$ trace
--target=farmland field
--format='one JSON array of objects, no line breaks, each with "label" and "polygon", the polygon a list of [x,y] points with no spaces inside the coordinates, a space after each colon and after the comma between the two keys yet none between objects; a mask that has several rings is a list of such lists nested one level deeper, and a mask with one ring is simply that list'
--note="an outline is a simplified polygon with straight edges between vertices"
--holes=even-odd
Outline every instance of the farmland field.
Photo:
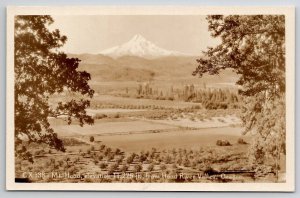
[{"label": "farmland field", "polygon": [[[34,155],[35,164],[31,164],[19,161],[17,163],[16,175],[20,176],[23,170],[37,170],[42,169],[53,176],[41,179],[31,180],[35,182],[256,182],[264,182],[276,179],[270,169],[258,172],[251,165],[247,156],[248,149],[252,139],[251,135],[242,135],[241,121],[238,116],[240,112],[238,109],[223,109],[209,110],[196,103],[191,102],[124,97],[108,95],[97,95],[92,102],[92,108],[86,110],[95,120],[94,125],[85,125],[81,127],[76,120],[69,126],[63,117],[57,119],[49,118],[50,123],[54,130],[63,141],[66,149],[65,153],[50,149],[46,150],[40,145],[28,146]],[[219,174],[229,174],[229,177],[221,178]],[[137,173],[142,178],[134,178]],[[56,175],[62,174],[62,179]],[[192,174],[195,179],[189,179]],[[179,177],[180,173],[186,177]],[[200,175],[205,175],[196,179]]]},{"label": "farmland field", "polygon": [[174,101],[160,100],[142,99],[128,98],[120,97],[105,95],[101,95],[101,97],[96,97],[94,101],[92,102],[97,103],[112,104],[123,105],[148,106],[148,105],[161,107],[168,108],[184,108],[196,106],[197,104],[190,102]]},{"label": "farmland field", "polygon": [[[195,108],[195,103],[165,100],[159,100],[128,98],[104,95],[96,97],[93,102],[97,104],[86,112],[95,118],[95,124],[79,126],[77,120],[68,126],[63,118],[49,120],[54,130],[65,143],[66,152],[62,153],[52,149],[46,150],[38,146],[31,146],[32,151],[35,155],[35,165],[20,162],[16,171],[17,175],[25,169],[35,170],[47,167],[46,171],[50,174],[68,174],[63,180],[53,177],[34,181],[39,182],[145,182],[201,182],[224,181],[229,182],[244,181],[253,182],[255,177],[246,157],[248,145],[251,141],[251,136],[242,136],[243,127],[239,126],[241,122],[237,116],[238,111],[232,110],[205,110],[199,107]],[[214,170],[216,175],[220,171],[243,171],[238,179],[220,179],[217,175],[214,179],[209,176],[191,180],[187,178],[177,180],[176,174],[193,175],[206,174],[210,170]],[[129,175],[139,173],[143,179],[121,176],[125,174]],[[227,141],[229,145],[222,147],[217,145],[217,141]],[[169,178],[162,178],[159,174],[166,174]],[[60,168],[56,171],[56,164],[60,164]],[[152,174],[154,178],[147,178],[148,174]],[[122,178],[114,178],[117,174]],[[259,181],[264,182],[263,176]]]}]

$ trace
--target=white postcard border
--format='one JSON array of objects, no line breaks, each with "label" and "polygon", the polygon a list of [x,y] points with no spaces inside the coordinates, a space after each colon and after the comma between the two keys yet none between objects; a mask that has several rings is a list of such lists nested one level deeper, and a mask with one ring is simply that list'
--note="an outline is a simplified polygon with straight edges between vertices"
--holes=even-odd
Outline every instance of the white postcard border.
[{"label": "white postcard border", "polygon": [[[12,6],[7,8],[7,43],[6,90],[6,186],[6,190],[51,190],[94,191],[288,191],[290,192],[295,190],[295,96],[295,9],[293,6],[283,7],[268,7],[264,6],[238,7],[215,7],[202,6],[204,7],[195,6],[191,7],[187,6],[92,6],[81,6],[41,7],[16,7]],[[14,15],[47,15],[198,15],[221,14],[225,15],[234,14],[239,15],[268,14],[284,14],[286,17],[286,118],[287,122],[286,145],[286,164],[286,183],[15,183],[14,140],[14,42]]]}]

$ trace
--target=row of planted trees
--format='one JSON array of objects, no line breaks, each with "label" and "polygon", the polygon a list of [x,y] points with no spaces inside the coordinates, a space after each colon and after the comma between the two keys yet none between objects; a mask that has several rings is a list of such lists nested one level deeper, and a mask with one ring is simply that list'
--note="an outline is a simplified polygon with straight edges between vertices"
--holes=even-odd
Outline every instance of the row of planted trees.
[{"label": "row of planted trees", "polygon": [[[160,89],[152,87],[150,83],[145,83],[143,84],[139,84],[137,90],[136,88],[136,93],[131,95],[132,97],[153,99],[162,100],[174,100],[190,102],[201,103],[205,108],[210,109],[214,109],[241,108],[240,104],[242,99],[238,93],[236,89],[222,88],[206,88],[206,86],[199,88],[195,88],[194,84],[185,85],[181,87],[175,88],[172,85],[169,90],[167,89]],[[130,96],[128,89],[126,89],[126,94],[129,98]]]}]

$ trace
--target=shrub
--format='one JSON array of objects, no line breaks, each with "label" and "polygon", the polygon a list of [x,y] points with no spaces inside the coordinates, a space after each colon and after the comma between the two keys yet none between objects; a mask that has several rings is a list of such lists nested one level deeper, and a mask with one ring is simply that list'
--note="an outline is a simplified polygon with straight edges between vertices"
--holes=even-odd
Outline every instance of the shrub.
[{"label": "shrub", "polygon": [[107,174],[111,174],[117,170],[119,165],[115,163],[113,164],[111,164],[108,171],[110,172]]},{"label": "shrub", "polygon": [[103,151],[105,149],[105,145],[104,144],[100,145],[100,149],[99,147],[100,151]]},{"label": "shrub", "polygon": [[190,162],[188,158],[186,158],[183,163],[183,164],[185,167],[189,167],[190,166]]},{"label": "shrub", "polygon": [[120,113],[119,115],[118,113],[114,115],[114,118],[120,118]]},{"label": "shrub", "polygon": [[238,145],[239,144],[247,144],[247,143],[244,139],[240,138],[237,140]]},{"label": "shrub", "polygon": [[97,114],[93,117],[96,119],[102,119],[107,117],[107,115],[105,114]]},{"label": "shrub", "polygon": [[165,161],[166,164],[171,164],[172,160],[171,156],[167,155],[169,156],[166,156]]},{"label": "shrub", "polygon": [[103,162],[99,164],[99,166],[101,169],[105,169],[107,166],[107,164]]},{"label": "shrub", "polygon": [[59,166],[62,166],[64,164],[63,160],[59,160],[58,163]]},{"label": "shrub", "polygon": [[204,167],[204,173],[210,175],[216,171],[213,169],[213,167],[209,164],[205,164]]},{"label": "shrub", "polygon": [[181,159],[183,158],[179,158],[177,161],[178,164],[181,165],[183,160]]},{"label": "shrub", "polygon": [[107,157],[108,161],[110,161],[114,159],[115,155],[112,153],[110,153]]},{"label": "shrub", "polygon": [[141,154],[139,158],[140,162],[143,162],[147,160],[147,156],[145,154]]},{"label": "shrub", "polygon": [[192,160],[191,166],[194,168],[196,168],[198,163],[197,162],[195,159],[193,162]]},{"label": "shrub", "polygon": [[219,146],[231,146],[230,142],[227,140],[217,140],[216,145]]},{"label": "shrub", "polygon": [[121,157],[120,156],[117,160],[116,158],[116,162],[119,164],[122,162],[123,158]]},{"label": "shrub", "polygon": [[177,152],[175,148],[173,148],[171,152],[172,152],[172,153],[174,156]]},{"label": "shrub", "polygon": [[161,164],[160,167],[161,170],[166,170],[166,168],[167,168],[165,164]]},{"label": "shrub", "polygon": [[129,165],[130,164],[133,162],[134,157],[130,156],[128,157],[127,157],[126,161]]},{"label": "shrub", "polygon": [[94,136],[90,136],[90,142],[94,142],[95,138],[94,140]]},{"label": "shrub", "polygon": [[55,164],[55,159],[54,158],[50,158],[50,164],[54,164],[53,165]]},{"label": "shrub", "polygon": [[123,165],[121,168],[121,170],[122,172],[126,172],[129,168],[127,165]]},{"label": "shrub", "polygon": [[117,155],[119,155],[121,152],[122,151],[118,148],[116,148],[115,153]]},{"label": "shrub", "polygon": [[149,167],[148,165],[147,170],[151,172],[152,171],[154,170],[154,165],[153,164],[149,164]]},{"label": "shrub", "polygon": [[109,153],[113,150],[111,148],[107,148],[106,151],[108,153]]},{"label": "shrub", "polygon": [[72,175],[76,174],[78,170],[77,171],[76,167],[73,167],[69,168],[68,172]]},{"label": "shrub", "polygon": [[136,172],[140,172],[142,169],[142,165],[140,164],[136,164],[134,167],[134,171]]},{"label": "shrub", "polygon": [[99,155],[98,158],[99,161],[103,160],[104,156],[103,158],[103,155]]}]

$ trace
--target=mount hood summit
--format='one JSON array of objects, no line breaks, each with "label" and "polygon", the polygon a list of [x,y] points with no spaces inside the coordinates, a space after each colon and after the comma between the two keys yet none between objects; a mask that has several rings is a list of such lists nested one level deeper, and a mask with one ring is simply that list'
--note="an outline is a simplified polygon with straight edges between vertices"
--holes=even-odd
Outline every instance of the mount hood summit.
[{"label": "mount hood summit", "polygon": [[134,36],[133,37],[133,38],[127,42],[121,45],[117,46],[101,51],[100,54],[116,58],[124,56],[136,56],[146,58],[155,58],[169,56],[187,56],[189,55],[180,52],[167,50],[159,47],[153,43],[149,41],[142,36],[138,34]]}]

